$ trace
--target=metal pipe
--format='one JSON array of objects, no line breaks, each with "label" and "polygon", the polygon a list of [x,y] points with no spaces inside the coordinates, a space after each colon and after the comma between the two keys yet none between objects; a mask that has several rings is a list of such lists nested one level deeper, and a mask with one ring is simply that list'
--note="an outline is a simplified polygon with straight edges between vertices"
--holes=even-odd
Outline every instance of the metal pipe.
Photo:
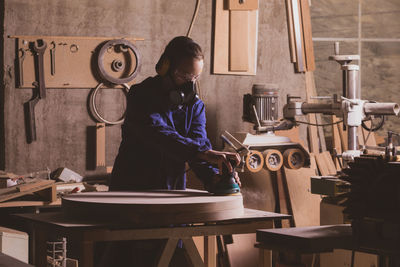
[{"label": "metal pipe", "polygon": [[358,150],[357,139],[357,126],[348,126],[348,150]]},{"label": "metal pipe", "polygon": [[358,83],[359,66],[355,65],[348,65],[344,67],[347,71],[347,98],[350,99],[360,99],[361,97],[361,90],[359,90]]},{"label": "metal pipe", "polygon": [[301,106],[301,110],[303,114],[314,113],[320,113],[328,115],[334,115],[341,111],[341,105],[338,103],[303,103]]},{"label": "metal pipe", "polygon": [[[360,99],[361,93],[361,91],[358,86],[358,78],[359,66],[357,65],[347,65],[342,68],[347,71],[347,91],[348,95],[347,98],[350,99]],[[357,129],[359,128],[356,126],[348,126],[348,150],[358,150]]]},{"label": "metal pipe", "polygon": [[364,106],[364,111],[366,115],[398,115],[400,111],[400,106],[396,103],[365,103]]}]

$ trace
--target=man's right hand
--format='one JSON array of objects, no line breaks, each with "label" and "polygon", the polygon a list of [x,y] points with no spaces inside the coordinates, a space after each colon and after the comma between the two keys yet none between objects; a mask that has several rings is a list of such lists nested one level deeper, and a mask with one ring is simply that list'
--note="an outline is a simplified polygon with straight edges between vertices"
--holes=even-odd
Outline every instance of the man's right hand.
[{"label": "man's right hand", "polygon": [[207,150],[209,151],[200,152],[197,154],[197,158],[208,162],[212,164],[217,164],[219,169],[219,173],[222,174],[223,165],[224,163],[230,173],[234,171],[234,170],[230,162],[230,160],[231,160],[235,161],[236,165],[239,165],[240,161],[240,157],[238,153],[230,152],[224,152],[213,150]]}]

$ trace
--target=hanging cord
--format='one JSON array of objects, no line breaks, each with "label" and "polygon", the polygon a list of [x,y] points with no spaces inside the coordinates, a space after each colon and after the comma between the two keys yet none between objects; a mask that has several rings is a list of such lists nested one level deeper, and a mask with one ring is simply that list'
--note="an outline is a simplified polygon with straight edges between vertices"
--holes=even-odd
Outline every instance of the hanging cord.
[{"label": "hanging cord", "polygon": [[199,8],[201,1],[202,0],[197,0],[195,10],[193,14],[193,16],[188,30],[186,36],[189,37],[190,37],[193,26],[198,14]]},{"label": "hanging cord", "polygon": [[[195,11],[194,11],[192,19],[188,30],[186,36],[189,37],[190,37],[193,27],[194,23],[196,20],[198,14],[201,1],[202,0],[197,0],[196,2]],[[196,82],[197,94],[200,99],[202,99],[201,89],[199,80],[196,80]]]},{"label": "hanging cord", "polygon": [[343,122],[343,120],[339,121],[333,123],[321,124],[311,123],[303,121],[295,121],[295,123],[304,124],[310,125],[313,126],[322,126],[320,127],[331,126],[337,124],[339,124]]}]

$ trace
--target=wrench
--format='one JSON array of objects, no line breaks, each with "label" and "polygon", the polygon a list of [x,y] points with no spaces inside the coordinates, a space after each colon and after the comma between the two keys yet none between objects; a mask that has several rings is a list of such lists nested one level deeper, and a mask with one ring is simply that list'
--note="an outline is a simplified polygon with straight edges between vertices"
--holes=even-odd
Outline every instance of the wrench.
[{"label": "wrench", "polygon": [[55,74],[55,56],[56,44],[53,40],[51,43],[52,46],[50,50],[51,64],[51,75],[54,76]]},{"label": "wrench", "polygon": [[26,127],[27,131],[27,139],[28,143],[32,143],[32,142],[37,140],[36,132],[35,111],[35,106],[40,99],[44,99],[46,96],[46,90],[45,86],[44,73],[43,56],[47,46],[46,42],[43,40],[37,40],[38,46],[35,41],[32,48],[36,54],[36,71],[37,69],[36,75],[38,82],[37,86],[38,90],[36,93],[34,90],[34,94],[31,100],[30,100],[24,104],[25,118]]},{"label": "wrench", "polygon": [[36,42],[34,42],[33,49],[36,53],[37,57],[37,63],[36,67],[37,69],[37,78],[39,83],[38,88],[39,86],[39,98],[42,99],[46,98],[46,92],[44,74],[44,53],[47,47],[47,43],[43,40],[39,40]]},{"label": "wrench", "polygon": [[26,53],[24,49],[20,47],[19,52],[21,52],[21,53],[18,58],[19,72],[19,86],[22,87],[24,82],[23,75],[23,62],[25,58],[25,53]]}]

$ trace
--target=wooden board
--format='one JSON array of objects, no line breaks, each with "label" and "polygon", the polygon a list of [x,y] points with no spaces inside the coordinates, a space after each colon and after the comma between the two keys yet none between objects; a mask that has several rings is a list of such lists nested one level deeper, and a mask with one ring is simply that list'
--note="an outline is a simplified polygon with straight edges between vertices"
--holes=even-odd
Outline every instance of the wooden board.
[{"label": "wooden board", "polygon": [[216,0],[215,16],[214,21],[214,36],[213,59],[213,74],[222,74],[245,75],[256,75],[257,55],[257,46],[258,24],[258,10],[254,10],[248,11],[248,31],[249,35],[248,56],[249,60],[248,67],[248,71],[244,72],[239,72],[229,71],[229,22],[230,22],[229,15],[230,11],[228,9],[224,9],[224,0]]},{"label": "wooden board", "polygon": [[329,152],[328,151],[324,151],[326,152],[319,153],[315,155],[316,162],[321,175],[326,176],[331,175],[335,175],[337,171],[336,167]]},{"label": "wooden board", "polygon": [[62,199],[62,206],[65,213],[68,217],[75,218],[89,218],[107,221],[121,221],[130,222],[141,225],[146,225],[150,224],[163,225],[202,222],[228,219],[243,214],[243,200],[241,195],[225,196],[215,196],[205,191],[193,190],[160,190],[158,191],[128,192],[101,192],[79,193],[66,196]]},{"label": "wooden board", "polygon": [[319,252],[320,251],[328,251],[336,248],[351,247],[353,238],[352,233],[352,229],[350,224],[344,224],[340,225],[329,225],[323,226],[301,227],[282,229],[257,230],[257,241],[262,243],[266,246],[270,246],[286,251],[289,249],[313,251]]},{"label": "wooden board", "polygon": [[[377,144],[374,132],[370,132],[359,126],[358,131],[358,141],[360,145],[374,146],[378,145]],[[370,121],[366,121],[365,124],[368,126],[366,127],[371,127],[371,123]],[[366,139],[366,143],[365,141]]]},{"label": "wooden board", "polygon": [[316,171],[314,155],[310,155],[311,164],[310,168],[303,168],[296,170],[284,168],[284,170],[288,188],[290,201],[293,213],[294,223],[296,227],[303,226],[320,225],[320,202],[321,198],[319,195],[315,195],[311,193],[311,186],[310,177],[316,175]]},{"label": "wooden board", "polygon": [[309,71],[314,71],[315,69],[315,63],[313,46],[312,35],[311,18],[309,5],[308,0],[300,0],[301,11],[303,30],[303,34],[304,46],[305,56],[306,70]]},{"label": "wooden board", "polygon": [[[321,144],[321,151],[325,151],[326,149],[325,139],[323,129],[324,128],[316,126],[308,125],[309,142],[310,152],[315,153],[319,153],[320,149]],[[317,95],[315,84],[314,76],[313,72],[306,72],[305,74],[306,92],[306,96],[307,102],[311,103],[315,103],[315,99],[310,98]],[[308,114],[307,116],[309,123],[316,124],[321,122],[321,114]]]},{"label": "wooden board", "polygon": [[242,3],[238,0],[228,0],[228,9],[231,10],[254,10],[258,9],[258,0],[247,0],[242,2]]},{"label": "wooden board", "polygon": [[[332,130],[333,148],[336,149],[337,154],[341,154],[342,152],[342,147],[339,129],[339,127],[342,127],[341,124],[333,124],[332,126]],[[333,159],[335,160],[336,169],[338,170],[342,169],[340,167],[339,160],[341,160],[337,158]],[[333,115],[332,118],[332,124],[341,120],[337,118],[337,117]]]},{"label": "wooden board", "polygon": [[24,184],[8,188],[2,189],[0,189],[0,202],[2,202],[20,197],[29,194],[36,192],[43,191],[43,190],[50,191],[44,193],[47,200],[51,201],[55,201],[55,194],[56,190],[55,189],[54,180],[37,180],[39,181]]},{"label": "wooden board", "polygon": [[106,141],[105,132],[106,126],[105,128],[105,123],[96,123],[96,167],[105,166],[105,153]]},{"label": "wooden board", "polygon": [[291,0],[286,0],[286,9],[287,21],[288,31],[289,45],[291,62],[294,63],[295,63],[297,59],[296,58],[295,41],[293,21],[292,8],[291,4]]},{"label": "wooden board", "polygon": [[[32,84],[36,81],[35,77],[36,73],[34,61],[34,54],[29,47],[31,42],[42,39],[47,43],[47,47],[44,53],[44,62],[45,82],[46,88],[95,88],[100,81],[97,69],[92,67],[93,57],[96,57],[96,52],[103,42],[113,39],[120,39],[120,37],[98,37],[66,36],[12,36],[9,38],[16,38],[17,42],[17,53],[16,57],[20,56],[20,49],[25,50],[25,57],[22,64],[23,72],[23,84],[18,87],[23,88],[33,88]],[[111,69],[111,62],[115,59],[125,62],[125,53],[113,53],[107,53],[104,60],[106,69],[111,76],[115,74],[117,79],[121,72],[113,72]],[[56,43],[55,56],[55,74],[51,76],[51,60],[50,51],[52,42]],[[126,39],[133,43],[144,39],[130,37]],[[132,72],[136,65],[136,61],[129,67]],[[130,58],[134,58],[133,54],[129,49]],[[20,76],[16,72],[16,80]],[[77,47],[77,51],[73,52],[76,48],[73,47]]]},{"label": "wooden board", "polygon": [[296,57],[295,67],[297,72],[303,72],[306,70],[305,67],[304,50],[303,46],[302,33],[302,27],[301,12],[299,2],[298,0],[291,0],[292,14],[293,20],[294,30]]},{"label": "wooden board", "polygon": [[229,39],[229,71],[240,72],[247,72],[249,69],[249,12],[247,11],[242,11],[230,10]]}]

